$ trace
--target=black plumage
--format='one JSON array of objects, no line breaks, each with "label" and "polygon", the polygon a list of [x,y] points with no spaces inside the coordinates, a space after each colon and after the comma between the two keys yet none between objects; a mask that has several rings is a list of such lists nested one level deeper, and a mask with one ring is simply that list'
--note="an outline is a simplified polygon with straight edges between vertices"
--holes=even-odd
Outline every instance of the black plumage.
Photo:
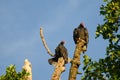
[{"label": "black plumage", "polygon": [[83,23],[80,23],[80,25],[78,27],[74,29],[73,34],[73,39],[76,45],[77,44],[78,44],[80,40],[81,39],[85,41],[86,42],[85,45],[87,49],[87,45],[89,40],[89,36],[87,28],[85,28]]},{"label": "black plumage", "polygon": [[63,41],[61,41],[57,47],[56,46],[54,58],[49,59],[48,61],[50,65],[55,62],[57,62],[60,57],[64,57],[63,58],[65,62],[65,64],[68,63],[68,54],[67,50],[64,45],[65,42]]}]

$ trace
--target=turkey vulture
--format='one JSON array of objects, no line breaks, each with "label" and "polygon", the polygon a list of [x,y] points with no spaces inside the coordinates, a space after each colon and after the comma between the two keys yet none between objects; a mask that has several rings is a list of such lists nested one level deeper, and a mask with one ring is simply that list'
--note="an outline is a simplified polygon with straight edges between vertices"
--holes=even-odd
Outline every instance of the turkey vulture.
[{"label": "turkey vulture", "polygon": [[55,62],[57,62],[60,57],[64,57],[63,58],[65,62],[66,65],[68,62],[68,54],[67,50],[64,45],[66,43],[63,41],[61,41],[57,47],[56,46],[54,58],[49,59],[48,61],[50,65],[54,63]]},{"label": "turkey vulture", "polygon": [[79,43],[79,39],[81,39],[85,41],[86,42],[85,45],[87,49],[87,45],[89,40],[88,30],[84,27],[84,23],[83,22],[81,23],[80,24],[77,28],[74,29],[73,34],[73,39],[75,43],[75,44]]}]

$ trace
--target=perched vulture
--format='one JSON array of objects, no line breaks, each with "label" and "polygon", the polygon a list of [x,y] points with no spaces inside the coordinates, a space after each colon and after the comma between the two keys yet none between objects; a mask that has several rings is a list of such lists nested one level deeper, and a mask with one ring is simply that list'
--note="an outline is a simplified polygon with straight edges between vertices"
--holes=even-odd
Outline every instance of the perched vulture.
[{"label": "perched vulture", "polygon": [[89,42],[89,37],[88,30],[84,27],[84,23],[80,23],[80,25],[76,28],[74,29],[73,34],[73,39],[75,43],[75,44],[79,43],[79,39],[81,39],[85,41],[86,42],[85,45],[87,49],[88,40]]},{"label": "perched vulture", "polygon": [[63,41],[61,41],[57,47],[56,46],[54,58],[49,59],[48,61],[50,65],[54,63],[55,62],[57,62],[60,57],[64,57],[63,58],[65,62],[66,65],[68,62],[68,54],[67,50],[64,45],[66,43]]}]

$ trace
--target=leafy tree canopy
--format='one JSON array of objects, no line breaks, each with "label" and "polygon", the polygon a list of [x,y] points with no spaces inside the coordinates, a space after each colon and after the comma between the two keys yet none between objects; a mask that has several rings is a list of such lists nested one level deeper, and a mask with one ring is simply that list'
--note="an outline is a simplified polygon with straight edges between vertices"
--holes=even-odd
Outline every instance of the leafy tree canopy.
[{"label": "leafy tree canopy", "polygon": [[99,38],[97,37],[102,36],[104,40],[108,40],[109,41],[109,45],[106,48],[106,57],[101,59],[99,59],[98,63],[97,61],[93,61],[88,57],[90,56],[85,55],[84,58],[84,65],[83,69],[85,74],[84,75],[82,78],[82,80],[120,80],[120,75],[119,77],[120,71],[120,1],[118,0],[104,0],[105,4],[106,3],[105,5],[101,5],[100,9],[100,13],[103,17],[104,16],[103,24],[98,24],[96,32],[96,38]]},{"label": "leafy tree canopy", "polygon": [[0,75],[0,80],[25,80],[25,76],[28,76],[30,74],[28,73],[24,70],[23,70],[20,72],[16,72],[16,68],[15,65],[11,65],[7,67],[6,70],[6,74],[1,76]]}]

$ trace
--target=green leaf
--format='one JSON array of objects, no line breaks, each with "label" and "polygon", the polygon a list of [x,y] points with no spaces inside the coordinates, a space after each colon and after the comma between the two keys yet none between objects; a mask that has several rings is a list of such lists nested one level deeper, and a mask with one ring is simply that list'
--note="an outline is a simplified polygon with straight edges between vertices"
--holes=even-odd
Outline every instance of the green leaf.
[{"label": "green leaf", "polygon": [[11,65],[7,67],[6,70],[6,74],[1,76],[0,75],[0,80],[25,80],[24,77],[24,76],[28,76],[30,74],[28,73],[24,70],[20,71],[22,72],[17,72],[16,70],[16,66],[15,65]]},{"label": "green leaf", "polygon": [[120,39],[117,38],[112,38],[112,41],[116,42]]},{"label": "green leaf", "polygon": [[99,32],[95,32],[96,36],[97,35],[101,34]]}]

